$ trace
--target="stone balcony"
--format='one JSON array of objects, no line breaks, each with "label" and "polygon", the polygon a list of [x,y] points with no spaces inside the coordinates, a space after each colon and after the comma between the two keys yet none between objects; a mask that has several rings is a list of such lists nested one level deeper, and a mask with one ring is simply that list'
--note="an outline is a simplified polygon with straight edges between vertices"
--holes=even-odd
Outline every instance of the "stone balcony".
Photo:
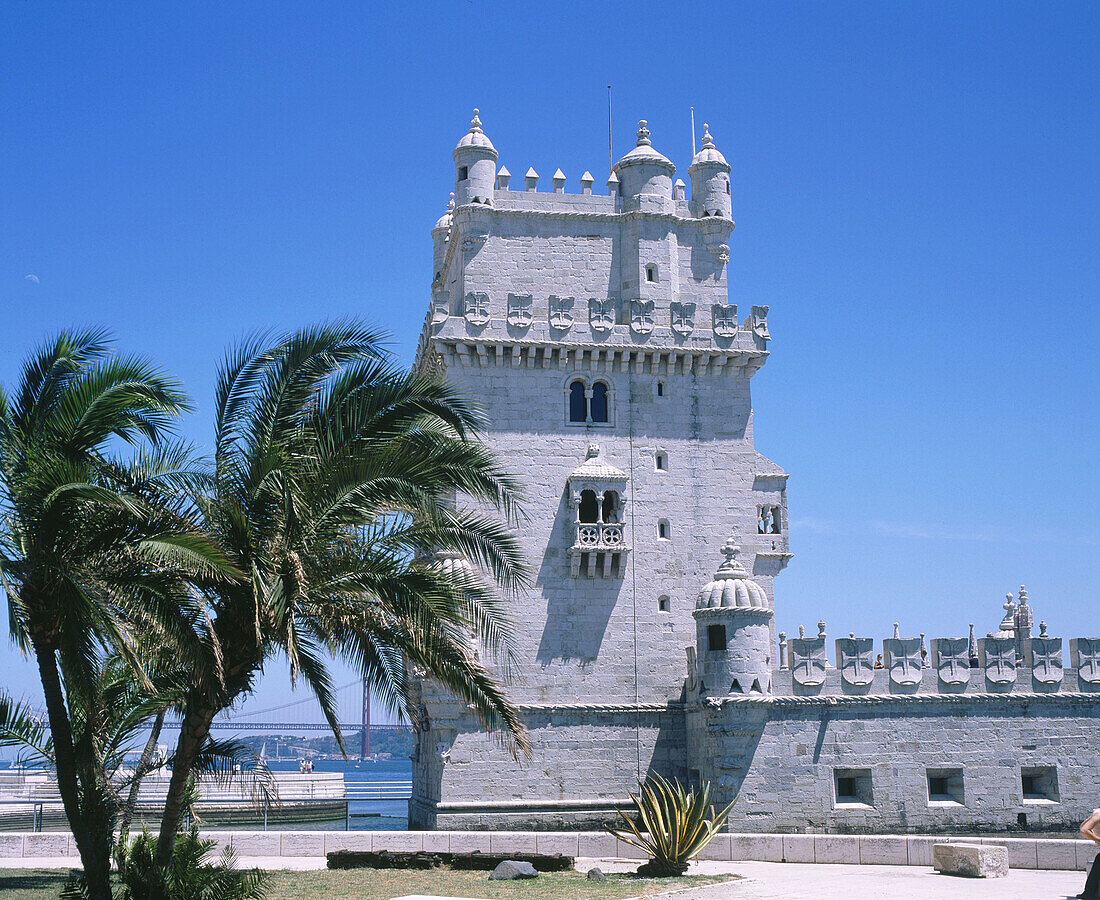
[{"label": "stone balcony", "polygon": [[570,550],[572,575],[576,577],[580,575],[582,566],[589,577],[595,577],[597,573],[604,577],[609,577],[613,574],[621,578],[624,573],[625,557],[630,548],[626,544],[623,523],[576,523],[575,528],[575,540]]}]

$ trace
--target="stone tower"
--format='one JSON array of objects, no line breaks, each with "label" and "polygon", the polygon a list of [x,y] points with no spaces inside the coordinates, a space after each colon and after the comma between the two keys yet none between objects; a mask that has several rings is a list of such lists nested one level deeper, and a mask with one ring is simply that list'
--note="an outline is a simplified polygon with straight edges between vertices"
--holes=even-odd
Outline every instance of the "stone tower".
[{"label": "stone tower", "polygon": [[524,485],[529,523],[522,536],[533,575],[533,588],[513,606],[522,667],[508,690],[523,712],[535,750],[534,760],[517,764],[478,728],[465,706],[426,679],[420,695],[428,726],[419,736],[415,757],[411,827],[548,827],[602,821],[649,770],[684,776],[689,765],[681,704],[696,636],[697,586],[711,576],[717,552],[733,533],[743,554],[732,573],[754,587],[752,612],[727,614],[752,621],[747,691],[767,689],[773,646],[772,581],[788,560],[785,472],[754,450],[750,379],[768,358],[767,306],[753,306],[741,320],[728,299],[729,238],[733,229],[728,166],[708,132],[689,169],[693,197],[687,199],[673,163],[654,148],[645,122],[640,122],[636,146],[613,166],[606,197],[592,194],[593,177],[585,171],[578,193],[567,193],[560,169],[552,178],[552,191],[538,190],[539,175],[529,168],[522,189],[514,191],[476,112],[468,132],[456,146],[454,202],[435,226],[431,307],[418,350],[417,365],[441,371],[487,409],[489,443]]}]

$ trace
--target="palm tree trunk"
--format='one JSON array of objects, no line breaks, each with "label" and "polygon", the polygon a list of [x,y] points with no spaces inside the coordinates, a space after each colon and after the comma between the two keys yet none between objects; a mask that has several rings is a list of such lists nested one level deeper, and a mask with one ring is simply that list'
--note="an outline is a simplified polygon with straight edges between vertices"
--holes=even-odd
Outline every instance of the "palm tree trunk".
[{"label": "palm tree trunk", "polygon": [[82,863],[88,896],[93,900],[111,900],[109,846],[105,852],[82,812],[74,741],[54,650],[31,639],[38,665],[54,747],[55,765],[59,791]]},{"label": "palm tree trunk", "polygon": [[181,725],[180,734],[173,760],[173,770],[166,797],[165,806],[157,844],[156,864],[159,869],[165,869],[171,862],[174,845],[183,813],[188,781],[193,763],[208,736],[211,724],[216,711],[205,706],[196,708],[189,702]]},{"label": "palm tree trunk", "polygon": [[167,710],[162,710],[157,713],[149,738],[136,765],[128,796],[122,810],[120,825],[120,840],[125,839],[134,815],[141,783],[150,770],[153,756],[156,750],[157,743],[161,734]]}]

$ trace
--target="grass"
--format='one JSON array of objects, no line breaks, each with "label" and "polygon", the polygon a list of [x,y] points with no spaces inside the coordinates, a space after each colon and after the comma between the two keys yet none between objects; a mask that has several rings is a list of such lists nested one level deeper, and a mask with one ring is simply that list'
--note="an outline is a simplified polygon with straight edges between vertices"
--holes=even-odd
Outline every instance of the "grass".
[{"label": "grass", "polygon": [[[623,900],[634,897],[650,897],[661,893],[731,880],[731,876],[692,876],[662,879],[642,878],[632,875],[609,875],[606,882],[589,882],[582,872],[542,873],[536,880],[489,882],[488,872],[456,871],[445,868],[425,871],[369,869],[272,873],[267,900],[383,900],[413,894],[499,899],[524,898],[528,900]],[[56,900],[69,874],[65,871],[23,870],[0,870],[0,896],[5,900]]]}]

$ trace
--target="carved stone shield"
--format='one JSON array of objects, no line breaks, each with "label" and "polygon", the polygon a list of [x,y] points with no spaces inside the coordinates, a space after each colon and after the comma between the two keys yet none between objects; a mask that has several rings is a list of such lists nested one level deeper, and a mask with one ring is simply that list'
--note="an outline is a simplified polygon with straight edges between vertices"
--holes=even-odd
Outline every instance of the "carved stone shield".
[{"label": "carved stone shield", "polygon": [[691,333],[694,327],[694,320],[696,307],[695,303],[674,302],[670,304],[671,327],[674,332],[685,336]]},{"label": "carved stone shield", "polygon": [[654,312],[654,301],[645,301],[634,298],[631,302],[631,313],[630,324],[631,330],[638,334],[646,334],[651,333],[655,325]]},{"label": "carved stone shield", "polygon": [[954,685],[968,684],[970,675],[969,656],[969,638],[938,638],[933,641],[933,652],[934,662],[937,667],[939,679],[943,684]]},{"label": "carved stone shield", "polygon": [[896,684],[906,686],[918,685],[922,678],[922,663],[920,651],[920,638],[891,638],[884,641],[884,649],[887,657],[891,681]]},{"label": "carved stone shield", "polygon": [[431,302],[431,318],[432,326],[437,329],[443,325],[447,320],[450,312],[449,305],[449,293],[445,291],[439,291],[434,293]]},{"label": "carved stone shield", "polygon": [[1043,684],[1056,684],[1061,682],[1064,676],[1061,638],[1047,637],[1040,637],[1031,638],[1032,666],[1034,680]]},{"label": "carved stone shield", "polygon": [[723,338],[731,338],[735,336],[737,331],[737,307],[733,305],[727,306],[715,303],[712,307],[713,330],[716,335]]},{"label": "carved stone shield", "polygon": [[473,326],[482,326],[488,323],[490,318],[489,294],[481,292],[470,292],[465,295],[464,314],[467,321]]},{"label": "carved stone shield", "polygon": [[819,686],[824,683],[826,670],[825,637],[818,638],[795,638],[788,642],[792,675],[795,682],[801,685],[809,687]]},{"label": "carved stone shield", "polygon": [[574,319],[573,309],[574,297],[566,297],[550,296],[549,301],[549,323],[552,328],[560,330],[567,330],[572,326]]},{"label": "carved stone shield", "polygon": [[873,638],[841,638],[836,641],[837,657],[842,678],[846,684],[857,686],[863,686],[871,684],[874,678],[873,647]]},{"label": "carved stone shield", "polygon": [[752,324],[753,333],[758,337],[766,341],[770,339],[767,323],[768,306],[753,306],[751,310]]},{"label": "carved stone shield", "polygon": [[611,298],[602,299],[596,298],[589,298],[589,310],[590,324],[592,331],[602,333],[610,331],[615,323],[615,300]]},{"label": "carved stone shield", "polygon": [[1079,680],[1089,684],[1100,684],[1100,638],[1078,638],[1072,642]]},{"label": "carved stone shield", "polygon": [[525,295],[508,294],[508,300],[507,325],[517,328],[528,328],[532,321],[532,295]]},{"label": "carved stone shield", "polygon": [[983,640],[985,663],[985,674],[988,681],[995,684],[1010,684],[1015,682],[1017,678],[1016,663],[1016,638],[1004,638],[988,637]]}]

